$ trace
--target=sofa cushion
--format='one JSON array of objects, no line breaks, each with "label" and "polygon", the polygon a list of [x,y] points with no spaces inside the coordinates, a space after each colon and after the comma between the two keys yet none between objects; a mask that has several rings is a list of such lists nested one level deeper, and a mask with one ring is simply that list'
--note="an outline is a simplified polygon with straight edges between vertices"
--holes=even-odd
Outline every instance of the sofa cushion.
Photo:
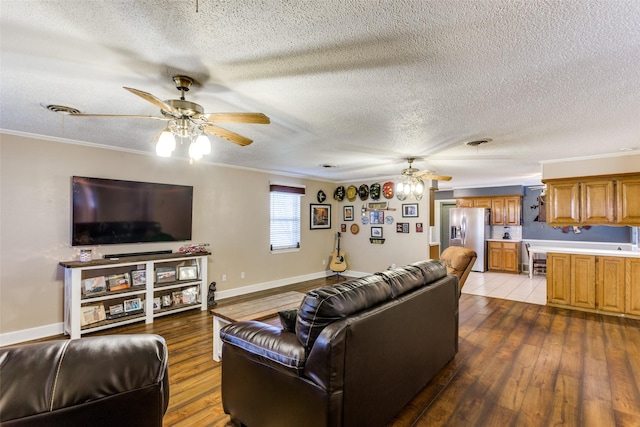
[{"label": "sofa cushion", "polygon": [[278,312],[279,318],[283,329],[290,332],[295,332],[295,327],[297,315],[297,309],[291,309]]},{"label": "sofa cushion", "polygon": [[421,270],[415,266],[404,266],[402,267],[398,267],[377,273],[376,274],[383,278],[390,287],[392,292],[392,297],[394,298],[418,287],[424,286],[425,282],[424,276]]},{"label": "sofa cushion", "polygon": [[317,337],[328,324],[383,302],[391,298],[391,289],[381,276],[373,275],[329,286],[318,288],[308,292],[298,310],[296,325],[296,334],[301,344],[309,351],[312,347]]},{"label": "sofa cushion", "polygon": [[448,271],[444,263],[438,260],[432,259],[428,260],[416,262],[409,265],[415,267],[419,268],[422,272],[426,284],[432,283],[446,276]]}]

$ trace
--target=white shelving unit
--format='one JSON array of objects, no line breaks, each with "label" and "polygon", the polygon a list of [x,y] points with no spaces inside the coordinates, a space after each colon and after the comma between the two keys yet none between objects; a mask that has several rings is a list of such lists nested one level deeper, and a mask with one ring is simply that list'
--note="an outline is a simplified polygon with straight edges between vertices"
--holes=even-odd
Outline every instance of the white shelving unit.
[{"label": "white shelving unit", "polygon": [[[177,253],[128,257],[117,259],[99,259],[86,262],[68,261],[58,263],[65,269],[64,288],[64,332],[73,339],[79,338],[84,334],[137,322],[153,323],[153,318],[199,308],[203,311],[207,309],[207,257],[210,252],[189,254]],[[104,277],[108,284],[108,276],[129,273],[129,288],[118,290],[106,290],[93,294],[86,294],[82,284],[84,280]],[[102,305],[108,318],[82,325],[82,308],[88,306],[100,307]],[[114,314],[110,312],[110,307],[117,306],[140,297],[142,304],[139,310]],[[157,268],[168,268],[176,270],[175,278],[170,277],[160,283],[156,279]],[[185,280],[179,280],[177,275],[181,267],[195,267],[196,277]],[[183,291],[187,289],[193,291],[197,289],[197,300],[183,303]],[[144,281],[134,286],[131,276],[132,271],[144,272]],[[160,299],[160,304],[154,308],[154,299]]]}]

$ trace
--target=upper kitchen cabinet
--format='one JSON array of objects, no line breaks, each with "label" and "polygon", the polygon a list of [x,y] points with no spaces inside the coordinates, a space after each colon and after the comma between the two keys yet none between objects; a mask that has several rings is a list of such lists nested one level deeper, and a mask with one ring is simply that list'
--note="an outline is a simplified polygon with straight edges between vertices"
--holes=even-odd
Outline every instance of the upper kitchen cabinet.
[{"label": "upper kitchen cabinet", "polygon": [[614,222],[615,205],[614,200],[615,195],[614,190],[614,182],[610,180],[598,180],[594,181],[585,181],[581,186],[581,221],[590,224],[608,224]]},{"label": "upper kitchen cabinet", "polygon": [[492,198],[488,197],[466,197],[464,198],[460,198],[456,199],[456,207],[461,208],[484,208],[491,209]]},{"label": "upper kitchen cabinet", "polygon": [[521,224],[520,220],[521,216],[521,206],[522,204],[520,196],[510,196],[506,197],[492,198],[491,215],[491,225],[519,226]]},{"label": "upper kitchen cabinet", "polygon": [[616,192],[616,212],[617,210],[616,223],[623,225],[640,225],[640,176],[634,176],[636,177],[623,178],[617,179],[615,182],[617,191]]},{"label": "upper kitchen cabinet", "polygon": [[547,220],[548,224],[576,225],[580,223],[580,217],[579,213],[580,207],[580,194],[578,182],[563,182],[553,183],[549,182],[547,185]]},{"label": "upper kitchen cabinet", "polygon": [[456,207],[483,208],[491,209],[491,225],[517,226],[521,225],[522,197],[518,195],[516,196],[470,197],[456,198]]},{"label": "upper kitchen cabinet", "polygon": [[640,225],[640,175],[631,175],[627,176],[587,177],[582,178],[550,180],[545,181],[547,188],[547,220],[549,225],[557,226],[588,225]]}]

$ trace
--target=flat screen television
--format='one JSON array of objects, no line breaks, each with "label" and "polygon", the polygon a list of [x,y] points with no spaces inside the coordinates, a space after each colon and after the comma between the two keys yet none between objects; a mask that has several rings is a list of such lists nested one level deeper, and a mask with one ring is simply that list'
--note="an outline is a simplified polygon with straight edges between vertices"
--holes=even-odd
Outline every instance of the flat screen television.
[{"label": "flat screen television", "polygon": [[72,181],[72,246],[155,242],[192,240],[192,218],[193,186],[188,186],[107,179],[73,176]]}]

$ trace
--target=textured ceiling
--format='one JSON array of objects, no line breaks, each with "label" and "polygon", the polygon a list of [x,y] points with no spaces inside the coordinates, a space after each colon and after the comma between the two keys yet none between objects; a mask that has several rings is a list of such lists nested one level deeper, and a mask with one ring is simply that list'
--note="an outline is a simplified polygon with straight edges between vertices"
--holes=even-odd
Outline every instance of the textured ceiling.
[{"label": "textured ceiling", "polygon": [[[0,5],[0,128],[7,133],[27,134],[153,153],[151,142],[164,125],[156,120],[71,117],[48,111],[41,105],[58,104],[73,107],[85,113],[159,115],[159,109],[121,88],[127,86],[149,92],[161,99],[178,99],[172,76],[186,73],[199,83],[185,97],[211,112],[263,112],[272,119],[271,125],[221,125],[254,140],[253,144],[244,148],[212,136],[213,152],[204,161],[337,181],[373,181],[399,173],[409,155],[420,158],[414,166],[455,177],[451,182],[440,182],[440,188],[539,183],[542,161],[640,149],[640,0],[503,1],[351,0],[282,1],[232,0],[77,1],[1,0]],[[470,148],[464,142],[491,137],[492,143]],[[337,168],[321,168],[320,164],[335,164]]]}]

